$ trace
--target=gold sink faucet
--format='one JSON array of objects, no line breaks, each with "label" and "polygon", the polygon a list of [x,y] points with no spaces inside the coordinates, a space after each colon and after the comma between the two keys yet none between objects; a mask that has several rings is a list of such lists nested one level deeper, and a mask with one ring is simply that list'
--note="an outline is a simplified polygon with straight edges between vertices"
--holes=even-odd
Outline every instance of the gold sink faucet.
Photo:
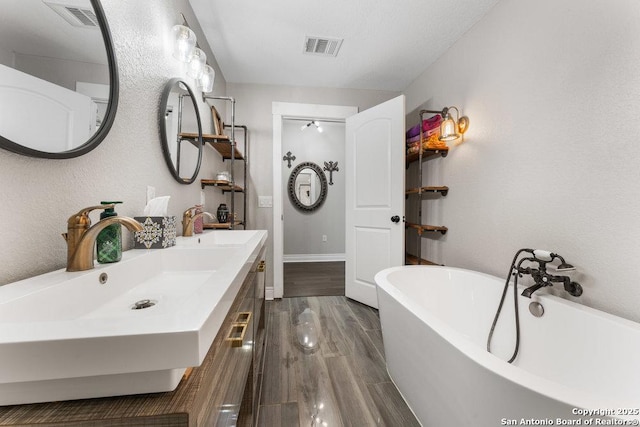
[{"label": "gold sink faucet", "polygon": [[201,212],[194,214],[194,210],[198,207],[194,206],[187,209],[183,214],[182,224],[183,226],[183,237],[189,237],[193,236],[194,223],[196,219],[204,215],[209,216],[213,221],[213,215],[208,212]]},{"label": "gold sink faucet", "polygon": [[94,268],[93,257],[97,236],[103,229],[110,225],[118,223],[125,226],[131,231],[142,231],[143,227],[140,223],[132,218],[124,216],[114,216],[103,219],[91,227],[91,220],[88,215],[92,210],[114,208],[114,204],[88,207],[69,217],[67,233],[63,233],[63,236],[67,242],[68,247],[67,256],[67,271],[82,271]]}]

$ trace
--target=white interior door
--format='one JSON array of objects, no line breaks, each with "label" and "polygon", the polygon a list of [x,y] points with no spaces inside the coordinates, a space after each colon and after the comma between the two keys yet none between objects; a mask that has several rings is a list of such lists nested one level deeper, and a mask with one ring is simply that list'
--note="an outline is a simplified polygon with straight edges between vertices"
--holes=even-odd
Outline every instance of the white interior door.
[{"label": "white interior door", "polygon": [[377,272],[388,267],[403,265],[404,256],[404,224],[402,220],[404,212],[404,201],[405,97],[402,95],[346,119],[346,231],[345,235],[346,265],[345,292],[347,297],[376,308],[378,304],[374,277]]},{"label": "white interior door", "polygon": [[0,64],[0,96],[3,100],[0,110],[0,133],[6,138],[36,150],[54,152],[70,150],[86,142],[90,136],[92,105],[91,98],[41,79]]}]

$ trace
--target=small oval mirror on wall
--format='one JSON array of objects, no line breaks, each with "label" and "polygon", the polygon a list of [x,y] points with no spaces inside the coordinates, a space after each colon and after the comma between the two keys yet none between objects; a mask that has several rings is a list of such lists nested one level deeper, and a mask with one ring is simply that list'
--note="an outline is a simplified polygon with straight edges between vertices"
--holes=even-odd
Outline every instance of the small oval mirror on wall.
[{"label": "small oval mirror on wall", "polygon": [[291,203],[299,210],[308,212],[316,210],[324,203],[327,193],[327,180],[322,170],[317,164],[310,162],[303,162],[295,167],[290,174],[288,181],[288,192]]},{"label": "small oval mirror on wall", "polygon": [[163,154],[170,172],[177,181],[183,184],[189,184],[195,181],[201,165],[203,150],[201,122],[198,108],[195,97],[189,86],[182,80],[175,78],[168,81],[162,94],[159,115],[159,123],[161,134]]},{"label": "small oval mirror on wall", "polygon": [[19,154],[43,158],[70,158],[80,156],[94,149],[107,135],[115,117],[118,98],[118,78],[116,61],[108,25],[99,0],[82,0],[45,2],[41,0],[3,0],[0,9],[0,147]]}]

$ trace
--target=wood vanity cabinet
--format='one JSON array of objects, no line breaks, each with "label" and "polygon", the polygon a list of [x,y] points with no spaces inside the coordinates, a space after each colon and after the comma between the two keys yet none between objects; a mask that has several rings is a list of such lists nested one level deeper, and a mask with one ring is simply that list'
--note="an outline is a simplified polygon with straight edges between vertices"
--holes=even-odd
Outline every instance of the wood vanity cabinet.
[{"label": "wood vanity cabinet", "polygon": [[265,286],[266,264],[264,259],[259,262],[254,280],[254,314],[252,322],[253,330],[253,343],[254,347],[252,364],[249,372],[244,390],[244,395],[240,412],[237,424],[233,423],[227,424],[231,426],[248,427],[257,425],[257,418],[260,395],[260,388],[262,381],[261,375],[264,352],[265,336],[266,332],[265,325],[266,320],[265,303]]},{"label": "wood vanity cabinet", "polygon": [[221,327],[202,364],[198,367],[188,369],[178,387],[171,392],[58,402],[0,407],[0,426],[15,426],[120,427],[143,426],[147,427],[246,426],[256,425],[260,380],[258,374],[263,359],[265,331],[265,285],[264,258],[266,249],[262,248],[245,279]]},{"label": "wood vanity cabinet", "polygon": [[253,265],[220,330],[225,333],[219,344],[220,332],[213,343],[219,348],[212,361],[215,373],[211,380],[216,385],[206,404],[206,414],[202,426],[253,426],[258,404],[259,386],[257,373],[262,359],[264,339],[264,248],[257,262]]},{"label": "wood vanity cabinet", "polygon": [[[266,270],[263,249],[257,263],[252,268],[234,304],[239,303],[238,308],[234,310],[233,306],[230,312],[233,316],[227,316],[225,324],[231,319],[230,326],[231,330],[240,323],[232,320],[235,315],[245,319],[246,313],[251,312],[250,319],[245,323],[246,327],[242,341],[242,347],[225,345],[220,353],[220,362],[215,364],[221,367],[222,383],[228,386],[228,390],[221,400],[222,394],[218,389],[210,404],[211,412],[204,425],[209,426],[234,426],[249,427],[257,425],[257,411],[259,402],[261,378],[258,374],[261,370],[264,352],[265,332],[265,278]],[[245,295],[239,295],[245,290]],[[239,381],[244,378],[244,382]]]}]

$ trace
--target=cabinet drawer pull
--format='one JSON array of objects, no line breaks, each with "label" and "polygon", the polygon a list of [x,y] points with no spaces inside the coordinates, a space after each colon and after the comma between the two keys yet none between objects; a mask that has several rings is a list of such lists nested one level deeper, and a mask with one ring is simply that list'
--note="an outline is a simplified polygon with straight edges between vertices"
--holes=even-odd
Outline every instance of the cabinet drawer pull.
[{"label": "cabinet drawer pull", "polygon": [[239,323],[232,325],[227,338],[225,339],[230,343],[232,347],[242,347],[244,338],[248,325],[245,323]]},{"label": "cabinet drawer pull", "polygon": [[250,322],[252,312],[238,312],[236,316],[236,319],[232,322],[238,324],[242,323],[247,324]]}]

